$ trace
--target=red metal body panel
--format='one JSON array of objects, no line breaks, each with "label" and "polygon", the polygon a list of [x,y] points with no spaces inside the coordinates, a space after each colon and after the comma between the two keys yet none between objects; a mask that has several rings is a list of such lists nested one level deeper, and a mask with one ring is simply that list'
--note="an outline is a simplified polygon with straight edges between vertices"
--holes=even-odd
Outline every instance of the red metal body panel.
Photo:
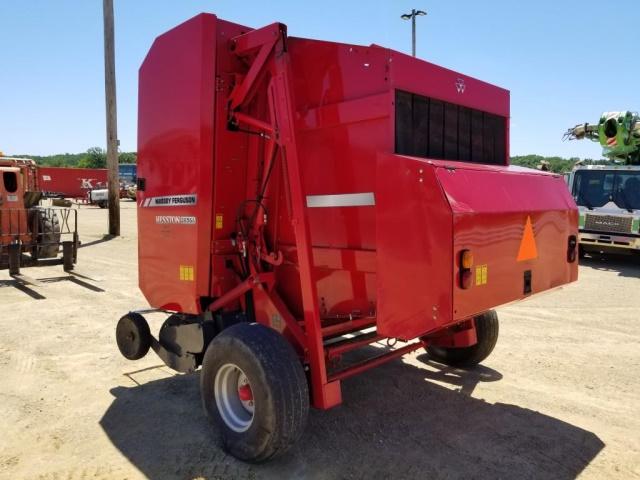
[{"label": "red metal body panel", "polygon": [[380,155],[378,167],[378,181],[376,191],[377,233],[377,253],[378,331],[385,335],[405,339],[415,338],[450,323],[453,299],[454,271],[451,267],[453,256],[453,243],[452,216],[447,200],[436,175],[436,169],[426,161],[420,159],[390,155]]},{"label": "red metal body panel", "polygon": [[[453,320],[466,318],[530,295],[523,293],[523,275],[526,270],[531,272],[531,292],[536,293],[551,289],[577,280],[578,264],[567,262],[567,239],[571,236],[577,236],[578,213],[562,176],[511,167],[495,167],[464,164],[454,170],[443,168],[443,162],[433,162],[438,164],[437,175],[453,211],[454,252],[470,249],[474,255],[474,266],[485,265],[487,269],[485,284],[465,290],[454,287]],[[520,245],[523,239],[527,218],[531,219],[538,253],[537,258],[523,261],[517,260]],[[459,258],[454,258],[453,268],[457,270]]]},{"label": "red metal body panel", "polygon": [[101,183],[103,186],[107,181],[107,169],[101,169],[67,168],[55,167],[38,167],[38,179],[40,191],[61,194],[68,198],[85,198],[89,190],[99,188]]},{"label": "red metal body panel", "polygon": [[[378,333],[407,340],[430,333],[493,308],[576,280],[578,264],[567,262],[567,241],[570,235],[577,235],[577,211],[561,176],[513,167],[483,165],[422,159],[395,155],[381,155],[378,164],[378,183],[376,191],[377,235]],[[538,252],[538,258],[522,261],[517,260],[527,218],[531,219]],[[472,287],[467,290],[460,287],[457,274],[461,267],[458,253],[469,249],[473,254]],[[531,273],[531,293],[524,293],[523,275],[528,269]],[[476,268],[479,268],[480,282],[475,281]]]},{"label": "red metal body panel", "polygon": [[[340,402],[339,380],[365,368],[361,365],[341,372],[328,372],[323,341],[329,336],[375,324],[380,336],[407,339],[428,335],[445,345],[443,330],[453,323],[466,323],[471,315],[523,297],[522,272],[531,269],[533,294],[575,279],[577,266],[566,261],[568,236],[577,233],[577,214],[560,178],[512,170],[508,165],[509,91],[379,46],[359,46],[287,37],[285,25],[275,23],[254,31],[203,13],[158,38],[140,70],[138,176],[147,185],[138,194],[140,287],[152,306],[189,313],[245,307],[244,294],[253,290],[256,320],[285,334],[309,365],[314,405],[325,409]],[[396,156],[396,90],[417,94],[499,116],[507,133],[504,148],[495,148],[494,166]],[[489,281],[462,292],[458,285],[458,251],[464,248],[473,249],[477,261],[488,265]],[[526,218],[531,217],[539,258],[522,262],[516,260]],[[453,341],[457,347],[476,339],[474,332],[459,332]]]},{"label": "red metal body panel", "polygon": [[209,295],[212,209],[215,65],[216,20],[213,16],[202,15],[158,37],[140,69],[139,108],[141,112],[138,128],[138,178],[145,178],[145,190],[137,192],[140,266],[139,275],[142,290],[151,306],[193,313],[200,311],[199,297]]}]

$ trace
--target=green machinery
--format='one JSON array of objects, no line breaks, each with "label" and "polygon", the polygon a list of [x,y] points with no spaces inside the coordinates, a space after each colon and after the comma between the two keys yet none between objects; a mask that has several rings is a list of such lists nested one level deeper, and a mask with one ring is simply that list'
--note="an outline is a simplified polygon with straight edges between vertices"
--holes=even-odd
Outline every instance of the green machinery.
[{"label": "green machinery", "polygon": [[621,161],[629,165],[640,165],[640,116],[636,113],[628,111],[620,112],[606,112],[602,114],[597,124],[583,123],[569,129],[564,135],[563,139],[576,140],[587,139],[598,142],[603,148],[603,156],[616,161]]},{"label": "green machinery", "polygon": [[567,177],[568,185],[579,210],[579,244],[581,256],[587,253],[640,253],[640,115],[625,110],[624,112],[604,112],[597,124],[580,124],[568,130],[563,139],[587,139],[598,142],[603,148],[603,156],[616,163],[616,165],[595,164],[591,165],[576,165],[573,170]]}]

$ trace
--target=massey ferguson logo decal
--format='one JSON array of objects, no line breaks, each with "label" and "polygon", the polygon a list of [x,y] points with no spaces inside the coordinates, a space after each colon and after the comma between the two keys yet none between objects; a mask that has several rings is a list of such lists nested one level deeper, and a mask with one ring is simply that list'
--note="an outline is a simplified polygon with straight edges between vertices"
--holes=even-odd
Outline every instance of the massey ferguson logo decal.
[{"label": "massey ferguson logo decal", "polygon": [[186,206],[196,205],[197,201],[197,194],[186,194],[184,195],[163,196],[157,197],[152,197],[144,199],[140,204],[141,207],[163,207]]},{"label": "massey ferguson logo decal", "polygon": [[196,216],[165,216],[157,215],[156,218],[156,224],[173,224],[192,225],[196,225]]},{"label": "massey ferguson logo decal", "polygon": [[455,83],[455,86],[458,93],[461,94],[465,92],[466,86],[465,82],[463,78],[458,78]]}]

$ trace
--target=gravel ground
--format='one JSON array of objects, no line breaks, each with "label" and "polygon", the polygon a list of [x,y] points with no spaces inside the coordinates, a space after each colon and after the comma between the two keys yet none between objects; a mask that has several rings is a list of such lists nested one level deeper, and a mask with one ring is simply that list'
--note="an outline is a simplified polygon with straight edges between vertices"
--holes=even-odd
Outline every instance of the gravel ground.
[{"label": "gravel ground", "polygon": [[[466,372],[438,365],[418,352],[343,382],[344,405],[328,411],[312,411],[304,438],[286,457],[261,466],[243,464],[221,452],[216,433],[205,421],[199,401],[198,374],[176,375],[151,354],[135,364],[120,357],[113,337],[116,320],[126,311],[147,306],[137,287],[135,203],[122,202],[122,237],[105,241],[107,211],[89,207],[80,208],[82,248],[79,253],[79,268],[101,279],[94,290],[68,279],[59,267],[29,269],[29,275],[45,281],[45,287],[18,289],[5,271],[0,272],[0,479],[92,479],[363,478],[543,478],[640,479],[640,334],[638,329],[640,306],[640,262],[624,258],[586,259],[581,266],[579,283],[499,310],[502,335],[494,352],[478,370]],[[153,330],[158,331],[162,317],[150,318]]]}]

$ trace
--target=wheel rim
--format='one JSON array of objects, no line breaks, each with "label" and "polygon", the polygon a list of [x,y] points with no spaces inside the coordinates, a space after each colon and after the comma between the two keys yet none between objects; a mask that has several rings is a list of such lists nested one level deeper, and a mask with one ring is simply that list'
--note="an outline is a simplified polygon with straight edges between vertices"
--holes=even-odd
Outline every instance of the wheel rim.
[{"label": "wheel rim", "polygon": [[237,432],[245,432],[251,425],[253,420],[255,407],[252,389],[249,381],[246,375],[239,367],[234,364],[229,363],[222,366],[216,374],[214,385],[214,390],[215,398],[218,410],[222,419],[229,428]]}]

